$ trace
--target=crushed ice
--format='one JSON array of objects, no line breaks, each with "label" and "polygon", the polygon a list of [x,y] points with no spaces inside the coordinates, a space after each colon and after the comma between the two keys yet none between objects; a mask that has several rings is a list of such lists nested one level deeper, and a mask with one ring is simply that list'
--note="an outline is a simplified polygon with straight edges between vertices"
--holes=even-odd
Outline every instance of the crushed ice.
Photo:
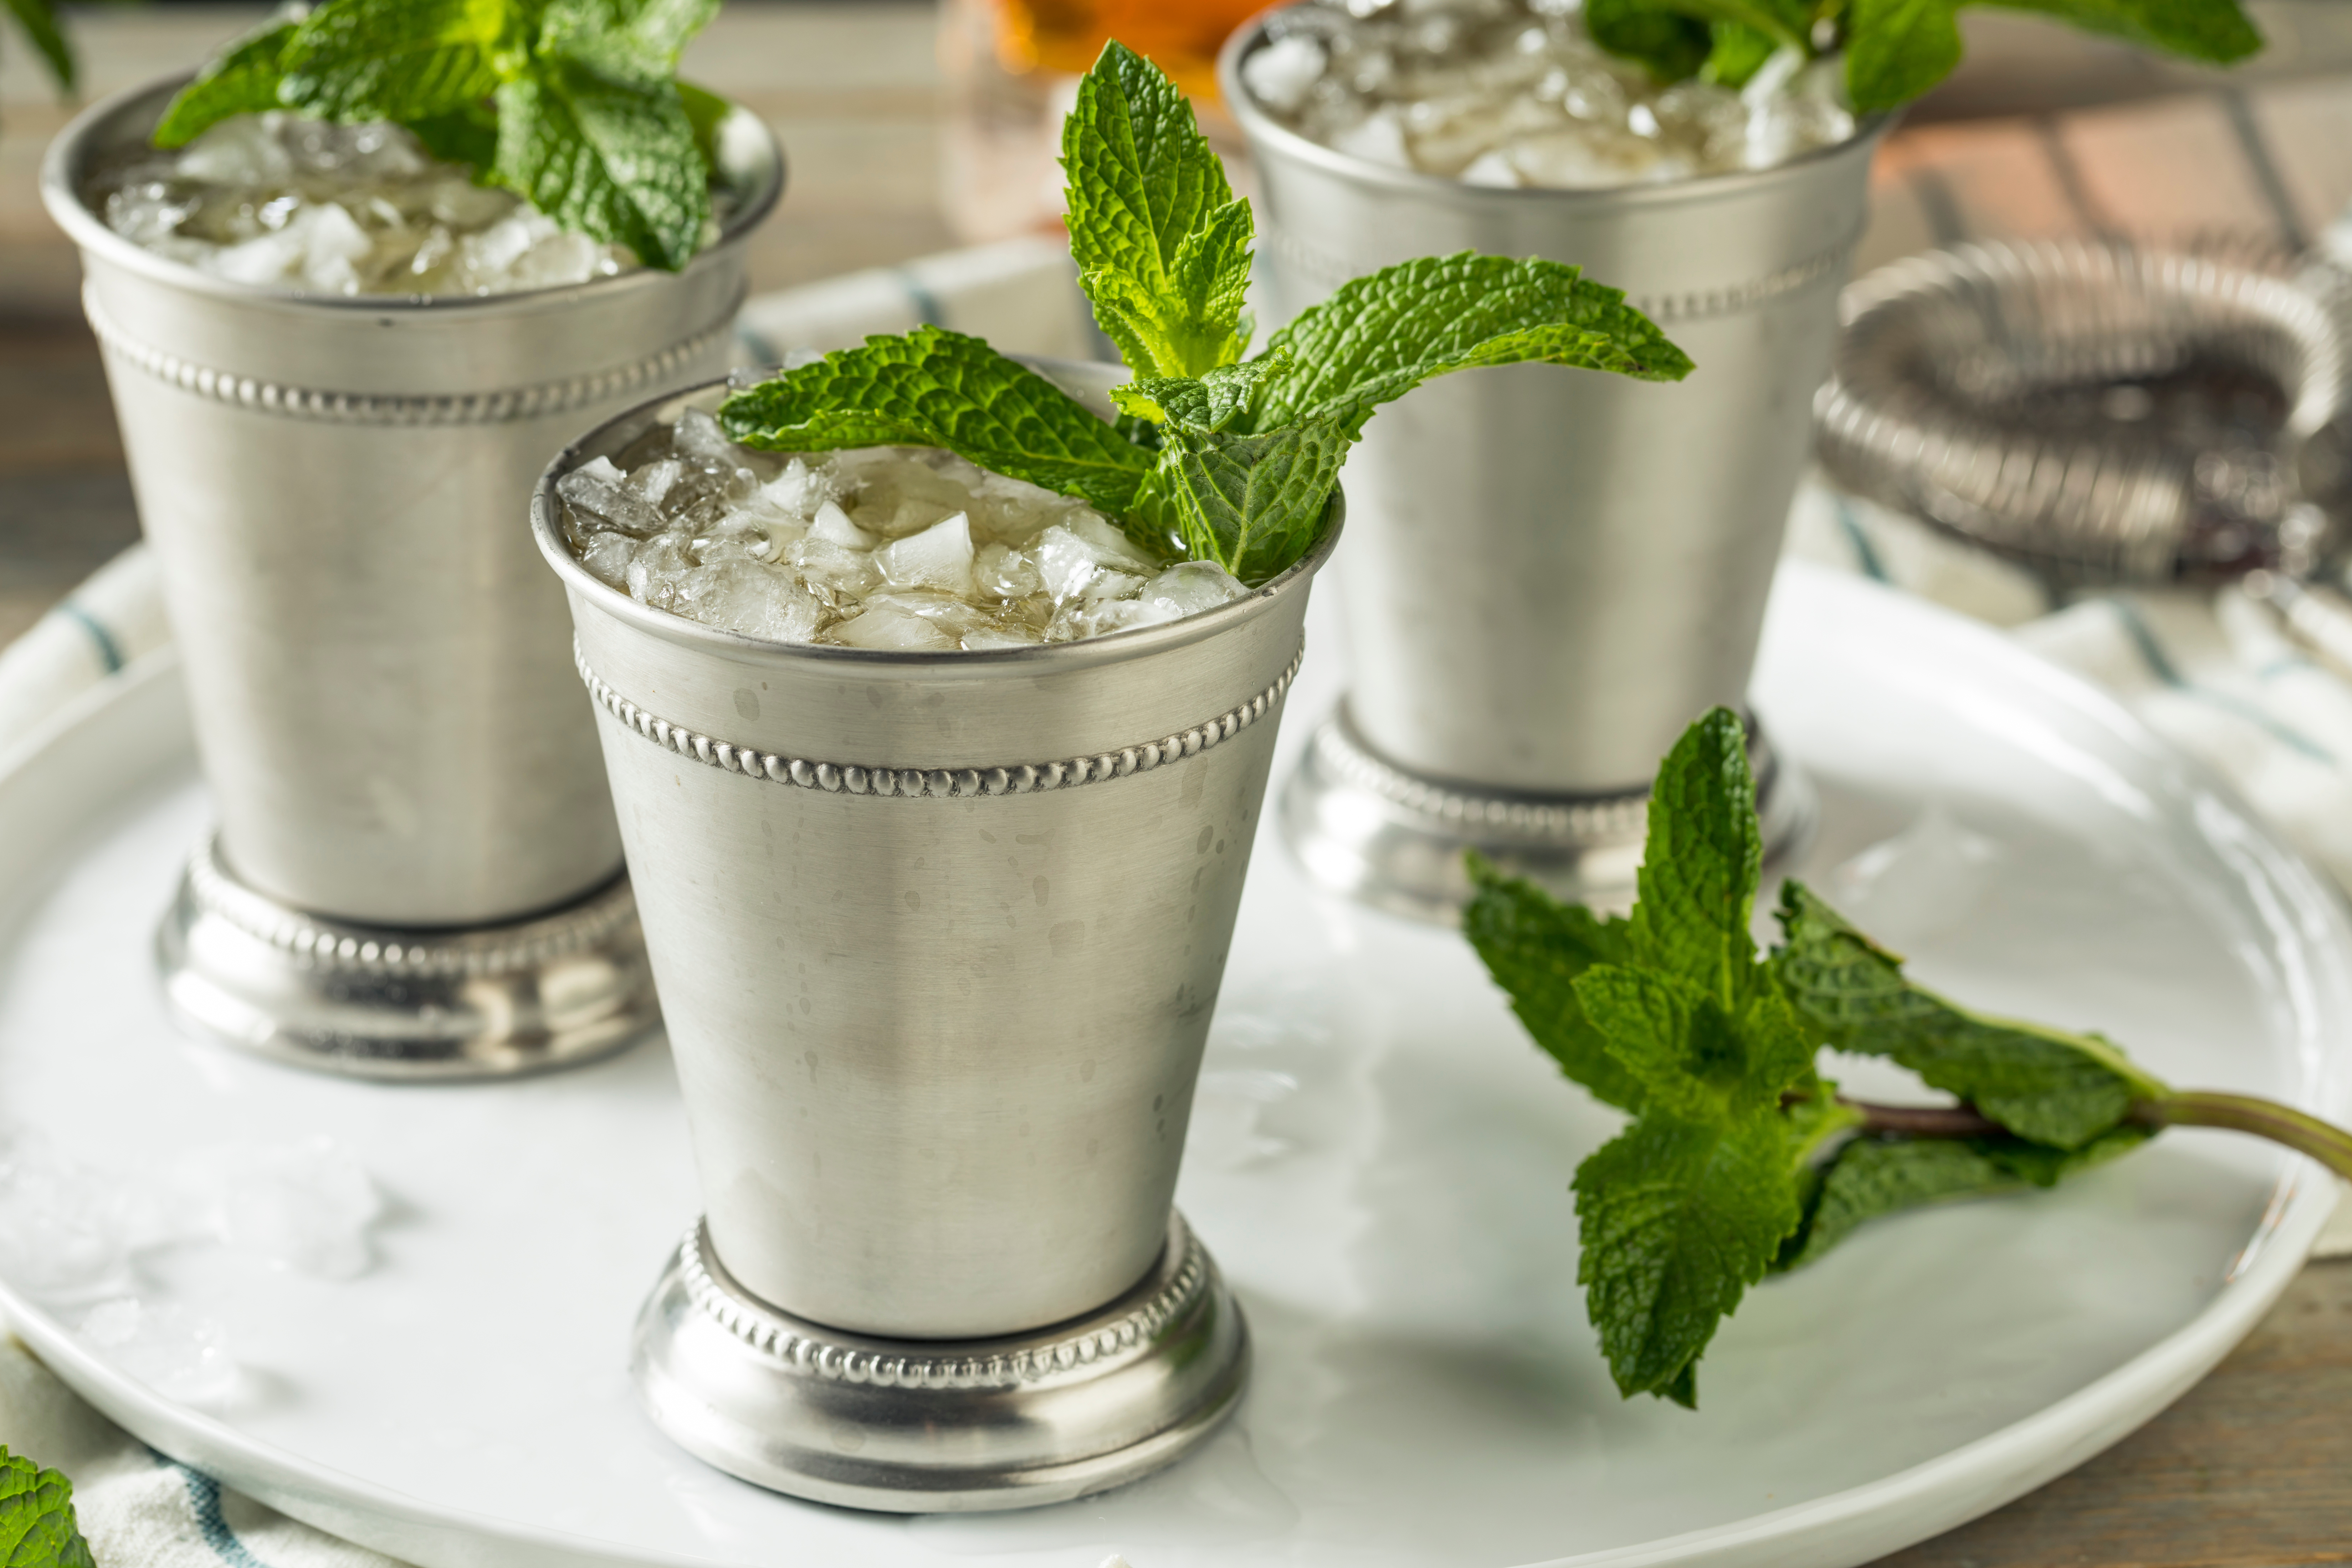
[{"label": "crushed ice", "polygon": [[284,1268],[331,1279],[348,1279],[365,1272],[373,1259],[368,1230],[383,1206],[373,1184],[348,1148],[322,1136],[284,1145],[223,1144],[203,1148],[171,1162],[123,1170],[98,1168],[66,1154],[38,1131],[0,1129],[0,1279],[47,1305],[85,1307],[79,1333],[123,1369],[183,1404],[218,1402],[234,1389],[236,1373],[218,1324],[179,1305],[142,1295],[141,1254],[169,1247],[219,1245]]},{"label": "crushed ice", "polygon": [[1842,62],[1833,57],[1807,64],[1794,48],[1777,53],[1740,90],[1694,79],[1659,88],[1639,65],[1607,55],[1590,40],[1574,0],[1318,0],[1275,13],[1268,20],[1269,41],[1243,64],[1244,83],[1261,106],[1312,140],[1369,162],[1486,185],[1602,188],[1769,167],[1851,137],[1854,120],[1843,102]]},{"label": "crushed ice", "polygon": [[601,456],[558,480],[573,547],[590,573],[650,606],[763,639],[911,651],[981,650],[1062,642],[1174,620],[1245,596],[1246,588],[1213,563],[1157,560],[1086,503],[980,468],[950,452],[884,447],[779,458],[733,446],[709,414],[692,409],[621,467]]},{"label": "crushed ice", "polygon": [[477,184],[467,167],[434,161],[406,131],[388,124],[341,125],[276,111],[222,120],[180,150],[145,149],[100,167],[86,196],[113,231],[154,252],[232,281],[334,295],[479,295],[578,283],[635,267],[631,252],[567,231],[510,193]]}]

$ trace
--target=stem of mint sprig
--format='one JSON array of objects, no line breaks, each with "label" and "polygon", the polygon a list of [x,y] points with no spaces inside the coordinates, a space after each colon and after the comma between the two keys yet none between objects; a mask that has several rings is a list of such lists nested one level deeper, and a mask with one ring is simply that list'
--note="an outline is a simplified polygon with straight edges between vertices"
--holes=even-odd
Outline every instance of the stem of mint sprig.
[{"label": "stem of mint sprig", "polygon": [[1842,50],[1846,89],[1853,109],[1864,113],[1895,110],[1928,90],[1958,67],[1965,49],[1957,14],[1963,5],[1983,3],[2048,16],[2084,29],[2200,61],[2225,64],[2249,57],[2263,46],[2263,37],[2235,0],[1585,0],[1587,31],[1602,48],[1642,64],[1663,82],[1698,77],[1731,87],[1743,86],[1776,50],[1793,49],[1810,58]]},{"label": "stem of mint sprig", "polygon": [[410,130],[436,158],[473,165],[481,182],[512,190],[563,226],[629,248],[647,266],[677,271],[701,247],[711,215],[712,134],[730,107],[719,98],[675,79],[679,51],[716,13],[719,0],[326,0],[299,18],[272,23],[229,45],[170,103],[152,137],[157,147],[178,147],[226,117],[277,109],[340,122],[391,121]]},{"label": "stem of mint sprig", "polygon": [[747,447],[796,452],[889,443],[946,447],[987,468],[1086,500],[1156,553],[1216,562],[1245,584],[1262,584],[1297,563],[1322,537],[1341,462],[1375,407],[1437,374],[1478,366],[1537,361],[1665,382],[1683,378],[1691,362],[1617,290],[1585,280],[1574,266],[1468,253],[1414,260],[1349,282],[1273,335],[1262,353],[1244,359],[1253,333],[1244,303],[1255,225],[1248,203],[1235,197],[1183,94],[1149,61],[1113,41],[1083,80],[1062,137],[1072,252],[1096,319],[1136,378],[1111,394],[1122,417],[1108,425],[1049,382],[974,338],[931,327],[840,352],[730,395],[718,412],[727,434]]},{"label": "stem of mint sprig", "polygon": [[[1748,932],[1762,858],[1743,728],[1738,715],[1718,708],[1694,724],[1662,764],[1653,789],[1637,900],[1629,918],[1601,917],[1470,857],[1476,896],[1465,912],[1465,932],[1533,1038],[1573,1081],[1632,1118],[1622,1131],[1580,1164],[1573,1183],[1589,1313],[1622,1394],[1647,1393],[1696,1405],[1696,1366],[1720,1322],[1761,1279],[1815,1261],[1869,1220],[1936,1201],[2044,1186],[2132,1151],[2168,1126],[2219,1127],[2265,1137],[2352,1178],[2352,1134],[2288,1106],[2245,1095],[2172,1089],[2103,1037],[1979,1014],[1907,980],[1900,958],[1870,941],[1799,881],[1784,883],[1777,913],[1784,941],[1762,955]],[[1952,1099],[1940,1106],[1894,1106],[1848,1099],[1818,1068],[1822,1047],[1888,1059]]]}]

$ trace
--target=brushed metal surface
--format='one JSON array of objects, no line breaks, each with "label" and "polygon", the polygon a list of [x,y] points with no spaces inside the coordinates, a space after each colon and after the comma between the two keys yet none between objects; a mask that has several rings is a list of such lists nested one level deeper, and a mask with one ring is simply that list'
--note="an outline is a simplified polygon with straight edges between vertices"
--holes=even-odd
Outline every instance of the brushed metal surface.
[{"label": "brushed metal surface", "polygon": [[1150,1269],[1128,1290],[1090,1314],[1028,1334],[964,1342],[905,1342],[846,1334],[782,1313],[745,1292],[711,1249],[707,1226],[697,1226],[672,1258],[637,1323],[631,1367],[654,1421],[696,1457],[761,1485],[836,1505],[895,1512],[983,1511],[1043,1505],[1098,1492],[1163,1467],[1204,1438],[1238,1407],[1250,1368],[1246,1323],[1214,1265],[1180,1216],[1170,1215]]},{"label": "brushed metal surface", "polygon": [[1884,122],[1869,122],[1849,142],[1770,170],[1602,192],[1494,188],[1375,166],[1321,147],[1271,120],[1249,101],[1238,65],[1264,38],[1262,23],[1232,38],[1219,66],[1224,96],[1246,132],[1257,171],[1271,321],[1286,320],[1349,279],[1396,262],[1465,249],[1569,261],[1632,297],[1691,355],[1698,369],[1682,384],[1653,384],[1554,366],[1513,366],[1444,376],[1381,410],[1348,463],[1354,538],[1339,570],[1349,626],[1352,713],[1366,741],[1391,763],[1432,779],[1564,796],[1637,790],[1690,719],[1715,703],[1742,706],[1788,504],[1810,445],[1811,395],[1826,373],[1836,330],[1836,299],[1864,219],[1866,174]]},{"label": "brushed metal surface", "polygon": [[572,670],[562,594],[540,567],[521,521],[533,481],[564,439],[662,389],[712,374],[727,362],[729,322],[743,291],[742,237],[775,205],[783,177],[780,153],[762,126],[740,110],[722,132],[723,160],[742,197],[720,241],[677,275],[646,270],[560,289],[482,298],[341,299],[233,284],[149,253],[107,229],[80,198],[94,158],[148,132],[178,78],[95,104],[58,135],[42,170],[44,201],[82,251],[87,312],[101,341],[145,531],[163,565],[167,604],[187,673],[200,750],[220,816],[222,853],[238,879],[296,910],[362,924],[440,928],[506,923],[565,904],[612,880],[622,858],[589,711]]},{"label": "brushed metal surface", "polygon": [[[1465,787],[1402,771],[1370,751],[1344,702],[1318,728],[1301,762],[1283,784],[1277,809],[1284,838],[1315,882],[1379,908],[1436,924],[1455,925],[1473,893],[1465,854],[1475,847],[1506,872],[1532,880],[1561,900],[1621,913],[1632,909],[1646,830],[1647,787],[1612,794],[1562,796]],[[1801,856],[1817,821],[1816,796],[1801,771],[1783,763],[1751,717],[1748,736],[1766,866],[1780,867]]]},{"label": "brushed metal surface", "polygon": [[357,1078],[404,1082],[509,1077],[585,1063],[619,1050],[659,1027],[660,1016],[628,879],[620,876],[562,910],[507,924],[423,931],[322,920],[294,910],[238,882],[209,843],[194,856],[156,936],[155,955],[170,1015],[187,1032],[292,1065]]},{"label": "brushed metal surface", "polygon": [[[1246,599],[1176,623],[1067,644],[999,652],[917,655],[760,641],[644,607],[584,572],[563,537],[552,480],[575,464],[621,451],[654,424],[724,395],[717,384],[614,420],[565,451],[533,496],[538,542],[571,595],[582,666],[598,697],[606,762],[688,1110],[710,1237],[728,1270],[756,1298],[814,1323],[892,1339],[976,1338],[1023,1332],[1092,1311],[1135,1284],[1160,1252],[1204,1037],[1217,994],[1311,579],[1336,542],[1338,524],[1304,563]],[[1123,374],[1108,367],[1067,366],[1098,393]]]}]

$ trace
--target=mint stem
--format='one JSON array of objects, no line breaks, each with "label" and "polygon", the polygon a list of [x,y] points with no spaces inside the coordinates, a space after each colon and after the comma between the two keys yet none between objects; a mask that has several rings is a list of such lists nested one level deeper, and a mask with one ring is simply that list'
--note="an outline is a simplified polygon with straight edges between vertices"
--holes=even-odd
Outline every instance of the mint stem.
[{"label": "mint stem", "polygon": [[2179,1091],[2134,1103],[2128,1120],[2153,1128],[2187,1125],[2216,1127],[2251,1133],[2310,1156],[2340,1176],[2352,1180],[2352,1133],[2283,1104],[2254,1097],[2210,1091]]},{"label": "mint stem", "polygon": [[1895,1106],[1866,1102],[1839,1095],[1836,1102],[1864,1115],[1864,1131],[1897,1133],[1912,1137],[1955,1139],[2008,1137],[2007,1130],[1966,1104],[1945,1107]]}]

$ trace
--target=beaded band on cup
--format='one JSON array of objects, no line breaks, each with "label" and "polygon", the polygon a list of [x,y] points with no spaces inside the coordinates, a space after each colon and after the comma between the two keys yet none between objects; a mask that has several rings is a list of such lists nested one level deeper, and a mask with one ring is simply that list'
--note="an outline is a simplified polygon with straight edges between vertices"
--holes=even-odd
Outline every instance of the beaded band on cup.
[{"label": "beaded band on cup", "polygon": [[575,638],[575,665],[593,700],[617,721],[679,755],[726,771],[791,786],[856,795],[942,798],[1030,794],[1120,779],[1196,755],[1234,736],[1278,706],[1301,666],[1304,647],[1269,687],[1247,702],[1187,731],[1120,751],[1038,763],[984,768],[920,769],[820,762],[767,752],[719,740],[657,718],[620,695],[593,670]]},{"label": "beaded band on cup", "polygon": [[216,917],[244,935],[286,953],[302,968],[418,978],[487,976],[522,971],[597,944],[638,918],[633,893],[625,878],[553,914],[454,936],[398,931],[331,921],[296,911],[243,884],[223,863],[217,840],[206,842],[192,858],[185,873],[186,894],[202,912]]},{"label": "beaded band on cup", "polygon": [[[1427,779],[1399,767],[1375,753],[1359,735],[1344,706],[1316,731],[1312,742],[1318,759],[1336,777],[1411,813],[1473,831],[1491,831],[1577,846],[1601,846],[1637,841],[1646,829],[1647,787],[1615,795],[1570,797],[1550,797],[1480,792],[1465,786]],[[1778,764],[1761,732],[1752,722],[1747,727],[1751,761],[1759,791],[1769,790]]]},{"label": "beaded band on cup", "polygon": [[108,352],[131,367],[193,395],[259,412],[328,423],[402,426],[438,426],[495,424],[556,415],[671,381],[730,333],[741,294],[709,328],[633,363],[562,381],[481,393],[420,395],[351,393],[289,386],[190,363],[130,338],[106,316],[88,288],[83,298],[89,321]]},{"label": "beaded band on cup", "polygon": [[1209,1279],[1209,1263],[1197,1239],[1180,1219],[1172,1226],[1171,1245],[1181,1240],[1181,1255],[1171,1275],[1136,1305],[1115,1319],[1070,1334],[982,1353],[921,1355],[867,1348],[826,1338],[821,1328],[788,1317],[751,1299],[726,1272],[711,1246],[706,1224],[697,1223],[679,1246],[678,1268],[688,1297],[695,1305],[753,1349],[811,1375],[836,1382],[914,1388],[975,1389],[1017,1387],[1144,1348],[1202,1294]]}]

